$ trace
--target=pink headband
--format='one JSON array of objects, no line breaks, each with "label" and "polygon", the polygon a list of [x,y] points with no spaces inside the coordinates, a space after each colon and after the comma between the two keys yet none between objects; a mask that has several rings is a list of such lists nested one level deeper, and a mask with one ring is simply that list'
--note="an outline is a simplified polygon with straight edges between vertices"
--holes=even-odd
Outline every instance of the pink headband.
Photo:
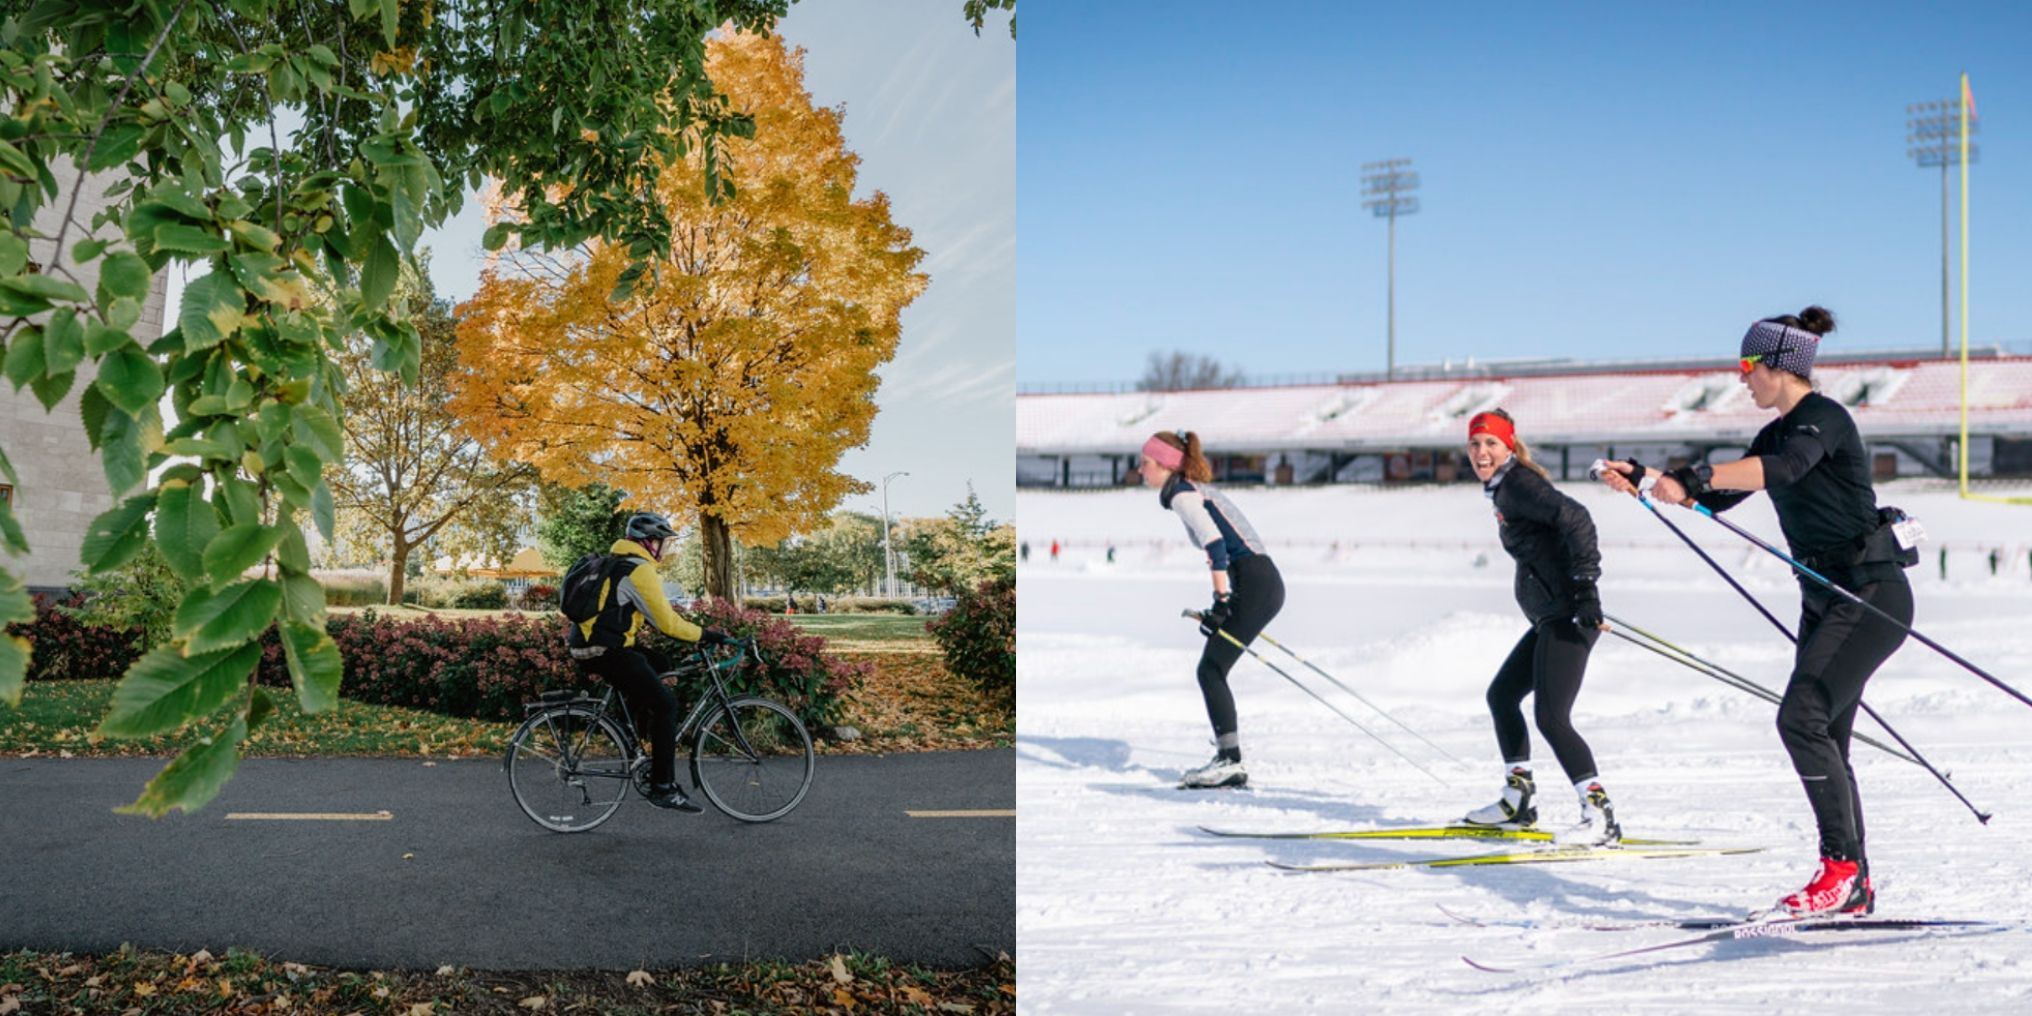
[{"label": "pink headband", "polygon": [[1184,452],[1156,436],[1152,436],[1142,447],[1142,457],[1174,472],[1183,464]]}]

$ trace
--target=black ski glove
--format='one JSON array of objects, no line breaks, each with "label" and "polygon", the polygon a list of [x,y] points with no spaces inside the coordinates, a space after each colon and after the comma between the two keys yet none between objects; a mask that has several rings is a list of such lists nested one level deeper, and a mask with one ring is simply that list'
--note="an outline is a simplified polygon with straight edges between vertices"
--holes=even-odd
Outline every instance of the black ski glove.
[{"label": "black ski glove", "polygon": [[1231,594],[1216,594],[1211,606],[1202,613],[1200,628],[1201,633],[1210,637],[1214,635],[1216,630],[1224,628],[1232,617]]},{"label": "black ski glove", "polygon": [[1671,476],[1686,492],[1688,497],[1696,499],[1712,491],[1711,480],[1712,468],[1705,464],[1683,466],[1669,471],[1664,475]]},{"label": "black ski glove", "polygon": [[714,628],[703,628],[699,641],[700,645],[716,646],[733,644],[736,640],[725,632]]},{"label": "black ski glove", "polygon": [[1599,629],[1604,620],[1599,594],[1594,581],[1576,579],[1574,583],[1572,597],[1574,605],[1573,620],[1576,625],[1585,630]]}]

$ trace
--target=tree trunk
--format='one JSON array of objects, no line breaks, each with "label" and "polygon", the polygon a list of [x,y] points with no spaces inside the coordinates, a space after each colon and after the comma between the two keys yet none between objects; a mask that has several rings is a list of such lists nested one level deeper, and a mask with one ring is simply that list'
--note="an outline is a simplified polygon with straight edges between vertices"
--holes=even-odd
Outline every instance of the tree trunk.
[{"label": "tree trunk", "polygon": [[741,602],[734,580],[733,550],[730,530],[722,519],[703,512],[700,517],[700,534],[706,595],[722,598],[739,606]]},{"label": "tree trunk", "polygon": [[387,605],[398,606],[402,603],[405,591],[406,567],[412,546],[396,540],[393,549],[393,562],[389,578]]}]

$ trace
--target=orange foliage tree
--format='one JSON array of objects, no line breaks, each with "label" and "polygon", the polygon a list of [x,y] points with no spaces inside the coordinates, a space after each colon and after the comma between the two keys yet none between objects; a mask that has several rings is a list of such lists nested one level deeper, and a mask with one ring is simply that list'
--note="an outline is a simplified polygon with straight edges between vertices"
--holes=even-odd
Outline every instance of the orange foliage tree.
[{"label": "orange foliage tree", "polygon": [[[843,451],[866,443],[875,412],[876,368],[896,353],[902,311],[928,284],[908,230],[892,223],[886,195],[853,198],[859,158],[845,148],[839,108],[815,108],[803,85],[803,54],[774,38],[732,33],[709,43],[707,71],[735,106],[755,118],[754,138],[727,142],[736,195],[718,204],[709,202],[701,174],[664,173],[655,192],[673,223],[672,250],[625,299],[610,302],[634,253],[625,246],[592,242],[557,254],[514,249],[488,267],[476,296],[461,308],[457,350],[465,369],[451,408],[498,459],[532,464],[547,481],[575,487],[597,482],[630,492],[630,504],[698,519],[708,595],[733,596],[732,539],[760,545],[821,526],[843,497],[870,487],[836,469]],[[496,221],[516,214],[501,206]]]}]

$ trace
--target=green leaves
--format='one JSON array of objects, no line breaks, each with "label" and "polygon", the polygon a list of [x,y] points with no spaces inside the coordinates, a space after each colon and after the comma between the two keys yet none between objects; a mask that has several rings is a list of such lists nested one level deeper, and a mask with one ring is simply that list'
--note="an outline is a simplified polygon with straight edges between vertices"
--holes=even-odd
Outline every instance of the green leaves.
[{"label": "green leaves", "polygon": [[192,720],[210,715],[232,698],[253,671],[261,656],[261,648],[254,643],[231,649],[184,656],[174,645],[155,649],[136,662],[116,688],[109,712],[96,731],[109,737],[140,737],[173,731]]},{"label": "green leaves", "polygon": [[282,627],[282,638],[287,664],[303,710],[307,713],[321,712],[336,705],[343,669],[343,662],[337,645],[324,628],[289,620]]},{"label": "green leaves", "polygon": [[[26,638],[7,634],[5,630],[7,624],[32,621],[34,617],[33,605],[18,577],[4,570],[0,570],[0,700],[12,706],[19,707],[26,666],[30,656],[30,644]],[[11,516],[0,514],[0,521],[11,520]]]},{"label": "green leaves", "polygon": [[152,280],[152,273],[146,261],[134,254],[123,252],[108,256],[100,268],[98,295],[101,306],[109,306],[113,300],[123,297],[141,301],[146,299]]},{"label": "green leaves", "polygon": [[399,273],[400,258],[393,245],[385,235],[377,238],[367,257],[361,276],[361,293],[365,310],[374,311],[384,306],[396,283]]},{"label": "green leaves", "polygon": [[136,801],[114,811],[158,818],[175,809],[194,811],[212,800],[237,768],[240,745],[247,736],[247,721],[237,715],[222,734],[205,737],[174,760],[148,783]]},{"label": "green leaves", "polygon": [[185,289],[179,313],[179,326],[184,338],[186,351],[194,353],[217,345],[239,329],[245,320],[245,295],[228,271],[215,270],[209,274],[188,284]]},{"label": "green leaves", "polygon": [[119,567],[135,555],[148,538],[147,516],[157,500],[152,493],[130,498],[95,519],[88,530],[82,545],[81,559],[90,574],[101,574]]},{"label": "green leaves", "polygon": [[95,384],[111,403],[130,415],[135,415],[156,402],[165,389],[162,373],[154,359],[133,345],[125,345],[100,360],[99,376]]},{"label": "green leaves", "polygon": [[220,530],[214,508],[204,500],[194,485],[165,483],[160,493],[156,522],[156,539],[167,562],[180,577],[190,582],[205,580],[204,551]]},{"label": "green leaves", "polygon": [[229,648],[255,639],[273,621],[282,596],[280,586],[268,579],[247,579],[229,586],[215,593],[203,587],[192,588],[177,611],[172,626],[173,636],[188,639],[187,652],[195,654]]},{"label": "green leaves", "polygon": [[279,529],[262,525],[257,521],[236,524],[217,534],[203,550],[204,567],[214,586],[230,581],[265,558],[281,536]]}]

